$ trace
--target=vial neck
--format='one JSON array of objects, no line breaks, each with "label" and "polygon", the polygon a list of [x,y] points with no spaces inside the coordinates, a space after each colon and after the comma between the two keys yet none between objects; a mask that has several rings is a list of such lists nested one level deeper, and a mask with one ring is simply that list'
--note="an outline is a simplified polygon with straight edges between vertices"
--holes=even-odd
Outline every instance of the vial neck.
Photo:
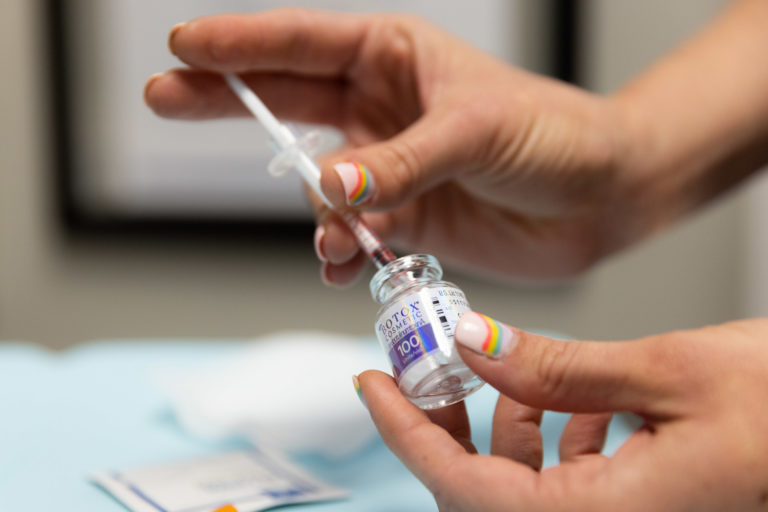
[{"label": "vial neck", "polygon": [[420,254],[400,257],[379,270],[373,277],[370,284],[370,289],[372,296],[376,302],[383,304],[405,289],[419,283],[426,283],[440,280],[442,276],[442,270],[436,258],[430,255]]}]

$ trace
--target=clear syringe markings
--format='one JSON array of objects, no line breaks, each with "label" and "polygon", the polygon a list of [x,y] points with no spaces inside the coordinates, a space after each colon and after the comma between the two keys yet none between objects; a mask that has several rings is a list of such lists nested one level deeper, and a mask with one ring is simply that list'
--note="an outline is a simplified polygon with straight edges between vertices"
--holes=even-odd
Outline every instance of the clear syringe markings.
[{"label": "clear syringe markings", "polygon": [[[320,189],[320,169],[303,147],[302,140],[298,139],[291,130],[281,123],[277,119],[252,90],[235,74],[227,73],[223,75],[231,89],[246,107],[256,118],[269,134],[273,143],[273,148],[277,154],[270,164],[270,171],[276,175],[290,167],[296,169],[313,191],[332,210],[333,206]],[[395,260],[396,256],[391,251],[362,219],[358,214],[348,210],[338,212],[358,240],[359,245],[376,266],[380,268]]]}]

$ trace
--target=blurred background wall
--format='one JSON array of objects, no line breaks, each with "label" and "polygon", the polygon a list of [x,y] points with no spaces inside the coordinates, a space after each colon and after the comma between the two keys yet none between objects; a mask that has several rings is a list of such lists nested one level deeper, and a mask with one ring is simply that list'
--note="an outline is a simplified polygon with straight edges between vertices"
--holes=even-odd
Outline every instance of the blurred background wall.
[{"label": "blurred background wall", "polygon": [[[349,291],[328,290],[321,283],[310,239],[303,244],[219,244],[189,240],[152,240],[68,237],[57,220],[52,200],[48,93],[39,81],[45,74],[41,11],[37,2],[14,0],[0,3],[0,41],[4,79],[0,86],[0,339],[32,341],[58,348],[84,341],[107,338],[213,338],[250,336],[286,328],[314,328],[369,335],[376,308],[368,295],[366,278]],[[766,193],[738,191],[690,220],[632,250],[610,259],[581,280],[551,289],[512,289],[468,277],[451,268],[446,275],[465,290],[475,308],[525,328],[556,330],[573,336],[600,339],[622,338],[725,321],[747,315],[764,314],[768,298],[756,279],[768,284],[768,233],[755,219],[764,214]],[[609,92],[697,29],[723,5],[723,0],[679,0],[671,4],[660,0],[591,0],[585,3],[582,22],[583,82],[594,91]]]}]

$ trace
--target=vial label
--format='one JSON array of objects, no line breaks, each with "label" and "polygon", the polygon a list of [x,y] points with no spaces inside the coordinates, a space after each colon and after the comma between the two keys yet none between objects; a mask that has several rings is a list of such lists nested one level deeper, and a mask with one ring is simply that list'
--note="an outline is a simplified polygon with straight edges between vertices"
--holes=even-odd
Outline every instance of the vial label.
[{"label": "vial label", "polygon": [[396,378],[411,364],[438,349],[449,355],[453,348],[453,338],[456,324],[463,313],[469,310],[469,305],[464,294],[459,289],[450,287],[437,287],[422,289],[399,299],[384,310],[376,323],[377,336],[388,353]]},{"label": "vial label", "polygon": [[430,324],[426,324],[411,331],[406,332],[403,337],[395,341],[389,352],[389,357],[393,365],[393,370],[396,377],[400,375],[410,364],[439,347],[433,330]]}]

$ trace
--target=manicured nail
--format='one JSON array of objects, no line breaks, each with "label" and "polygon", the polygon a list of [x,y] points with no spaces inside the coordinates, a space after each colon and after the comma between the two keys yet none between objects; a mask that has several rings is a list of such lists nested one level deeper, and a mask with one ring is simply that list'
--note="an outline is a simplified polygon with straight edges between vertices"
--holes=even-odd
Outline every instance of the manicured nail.
[{"label": "manicured nail", "polygon": [[372,196],[375,188],[375,184],[369,170],[361,164],[353,162],[344,162],[334,165],[334,169],[338,175],[342,182],[345,193],[347,204],[353,206],[361,204]]},{"label": "manicured nail", "polygon": [[180,29],[187,24],[183,22],[175,25],[171,30],[169,34],[168,42],[168,46],[170,51],[173,55],[176,55],[173,45],[173,40],[176,35]]},{"label": "manicured nail", "polygon": [[517,343],[517,337],[512,328],[485,315],[472,312],[468,312],[462,316],[457,326],[454,340],[476,352],[495,358],[499,358],[510,352]]},{"label": "manicured nail", "polygon": [[323,242],[326,230],[324,226],[318,226],[315,231],[314,236],[314,248],[317,255],[321,262],[327,262],[328,260],[323,249]]},{"label": "manicured nail", "polygon": [[357,375],[353,375],[352,378],[354,388],[359,399],[363,405],[367,408],[367,405],[361,391],[359,380]]}]

